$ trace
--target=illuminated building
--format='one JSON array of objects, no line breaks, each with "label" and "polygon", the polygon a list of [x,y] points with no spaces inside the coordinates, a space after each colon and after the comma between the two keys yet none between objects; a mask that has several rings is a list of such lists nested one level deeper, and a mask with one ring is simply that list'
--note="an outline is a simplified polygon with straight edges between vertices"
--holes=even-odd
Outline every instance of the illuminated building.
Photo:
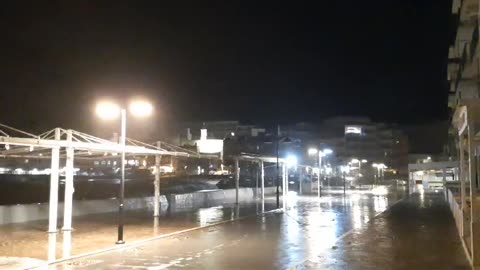
[{"label": "illuminated building", "polygon": [[346,164],[353,159],[364,159],[373,162],[385,163],[387,166],[395,171],[395,175],[406,177],[408,174],[408,138],[400,129],[393,125],[389,125],[382,123],[376,123],[365,117],[334,117],[324,121],[321,126],[321,142],[325,145],[327,145],[333,149],[339,162]]}]

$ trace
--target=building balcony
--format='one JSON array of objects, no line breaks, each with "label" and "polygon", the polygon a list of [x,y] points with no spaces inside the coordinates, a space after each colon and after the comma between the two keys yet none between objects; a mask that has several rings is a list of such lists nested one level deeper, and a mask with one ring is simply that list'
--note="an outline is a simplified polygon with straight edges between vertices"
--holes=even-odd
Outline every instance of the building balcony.
[{"label": "building balcony", "polygon": [[448,99],[448,107],[453,109],[456,108],[456,107],[458,103],[457,95],[455,94],[449,94]]},{"label": "building balcony", "polygon": [[[479,28],[477,23],[472,31],[468,42],[464,42],[459,54],[455,53],[458,51],[459,47],[457,46],[449,51],[449,61],[447,69],[447,78],[451,83],[450,88],[450,92],[454,92],[458,91],[460,83],[471,80],[478,81],[479,77],[479,69],[477,64],[480,57]],[[458,55],[458,59],[454,57]]]},{"label": "building balcony", "polygon": [[479,92],[479,88],[477,80],[468,79],[466,80],[461,80],[459,81],[457,91],[458,99],[462,100],[465,99],[469,99],[467,100],[473,99],[477,99],[480,97]]},{"label": "building balcony", "polygon": [[448,56],[449,62],[458,62],[458,61],[460,58],[461,54],[461,50],[454,46],[450,46],[449,49]]},{"label": "building balcony", "polygon": [[454,58],[458,58],[458,53],[455,47],[454,46],[450,46],[449,49],[448,55],[449,59]]},{"label": "building balcony", "polygon": [[477,24],[476,20],[475,22],[463,22],[459,24],[457,30],[455,38],[455,45],[457,49],[457,52],[461,52],[462,49],[465,43],[467,43],[471,40],[474,29]]},{"label": "building balcony", "polygon": [[[472,129],[472,133],[478,136],[480,132],[480,99],[463,99],[458,105],[455,110],[452,117],[452,123],[456,130],[458,135],[458,131],[464,131],[467,126],[470,126]],[[467,141],[462,139],[461,141],[464,143],[467,143]]]},{"label": "building balcony", "polygon": [[452,13],[454,14],[458,14],[460,12],[460,8],[462,3],[462,0],[453,0],[452,5]]},{"label": "building balcony", "polygon": [[448,100],[448,107],[454,108],[460,103],[465,100],[473,100],[480,99],[479,83],[478,79],[462,79],[451,83],[456,85],[451,87],[455,87],[455,91],[450,93]]},{"label": "building balcony", "polygon": [[[478,0],[462,0],[460,6],[460,22],[476,22],[478,17],[479,5]],[[453,4],[452,7],[453,9]]]},{"label": "building balcony", "polygon": [[449,62],[447,66],[447,80],[452,81],[458,80],[457,79],[459,72],[458,73],[460,66],[458,62],[454,62],[450,61]]},{"label": "building balcony", "polygon": [[457,84],[457,78],[453,77],[452,79],[449,75],[447,79],[447,80],[450,86],[449,87],[449,92],[451,93],[455,93],[457,89],[456,90]]},{"label": "building balcony", "polygon": [[479,74],[478,69],[477,63],[477,59],[480,58],[479,38],[479,28],[477,24],[472,33],[472,36],[469,42],[465,46],[464,50],[461,57],[460,64],[462,68],[462,79],[471,78],[477,78]]},{"label": "building balcony", "polygon": [[462,49],[462,53],[459,55],[461,55],[458,61],[457,62],[458,65],[450,65],[450,62],[448,69],[453,72],[451,73],[447,73],[447,78],[450,82],[450,92],[456,92],[458,88],[458,84],[459,84],[463,77],[462,74],[465,67],[465,65],[467,61],[466,51],[467,51],[466,47],[466,43]]}]

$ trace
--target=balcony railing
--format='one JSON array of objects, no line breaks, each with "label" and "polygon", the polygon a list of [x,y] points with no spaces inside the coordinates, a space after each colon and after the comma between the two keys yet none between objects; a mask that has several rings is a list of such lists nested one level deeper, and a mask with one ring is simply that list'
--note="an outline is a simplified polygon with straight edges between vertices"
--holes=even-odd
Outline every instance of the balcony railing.
[{"label": "balcony railing", "polygon": [[448,106],[451,108],[455,108],[457,105],[457,96],[454,94],[449,94],[448,99]]},{"label": "balcony railing", "polygon": [[474,29],[472,33],[472,36],[470,42],[464,44],[461,55],[458,62],[458,68],[457,73],[455,79],[455,91],[458,91],[458,87],[459,83],[462,78],[462,75],[465,69],[465,66],[472,63],[474,60],[477,48],[480,38],[480,33],[478,24],[477,24]]}]

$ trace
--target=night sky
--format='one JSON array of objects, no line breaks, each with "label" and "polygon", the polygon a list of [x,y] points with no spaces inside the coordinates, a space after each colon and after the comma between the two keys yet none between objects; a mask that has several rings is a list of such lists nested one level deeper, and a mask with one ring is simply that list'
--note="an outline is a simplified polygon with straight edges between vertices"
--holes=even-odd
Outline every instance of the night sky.
[{"label": "night sky", "polygon": [[138,2],[102,1],[56,1],[49,5],[18,1],[15,7],[2,3],[0,24],[1,34],[1,61],[0,122],[31,130],[44,130],[59,126],[89,131],[98,124],[92,109],[96,100],[108,95],[123,100],[133,96],[144,96],[155,102],[156,116],[151,122],[158,126],[166,126],[176,120],[239,120],[254,123],[291,123],[301,121],[317,122],[326,117],[341,115],[365,115],[379,121],[413,124],[448,119],[446,69],[448,47],[452,36],[451,1],[386,0],[380,1],[280,1],[156,1],[146,5]]}]

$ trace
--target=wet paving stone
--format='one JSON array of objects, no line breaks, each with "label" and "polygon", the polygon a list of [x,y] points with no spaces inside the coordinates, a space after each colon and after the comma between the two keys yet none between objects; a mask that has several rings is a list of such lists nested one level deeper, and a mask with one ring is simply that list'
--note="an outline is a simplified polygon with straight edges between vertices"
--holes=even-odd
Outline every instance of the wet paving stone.
[{"label": "wet paving stone", "polygon": [[430,194],[416,195],[403,199],[403,192],[395,192],[382,196],[361,193],[344,196],[330,196],[319,199],[315,197],[294,197],[290,203],[291,207],[286,214],[268,214],[227,223],[213,227],[189,232],[179,237],[166,238],[148,242],[134,252],[128,252],[117,250],[92,256],[87,259],[101,262],[92,266],[61,265],[52,265],[50,269],[240,269],[469,269],[452,217],[447,206],[444,202],[441,194]]}]

